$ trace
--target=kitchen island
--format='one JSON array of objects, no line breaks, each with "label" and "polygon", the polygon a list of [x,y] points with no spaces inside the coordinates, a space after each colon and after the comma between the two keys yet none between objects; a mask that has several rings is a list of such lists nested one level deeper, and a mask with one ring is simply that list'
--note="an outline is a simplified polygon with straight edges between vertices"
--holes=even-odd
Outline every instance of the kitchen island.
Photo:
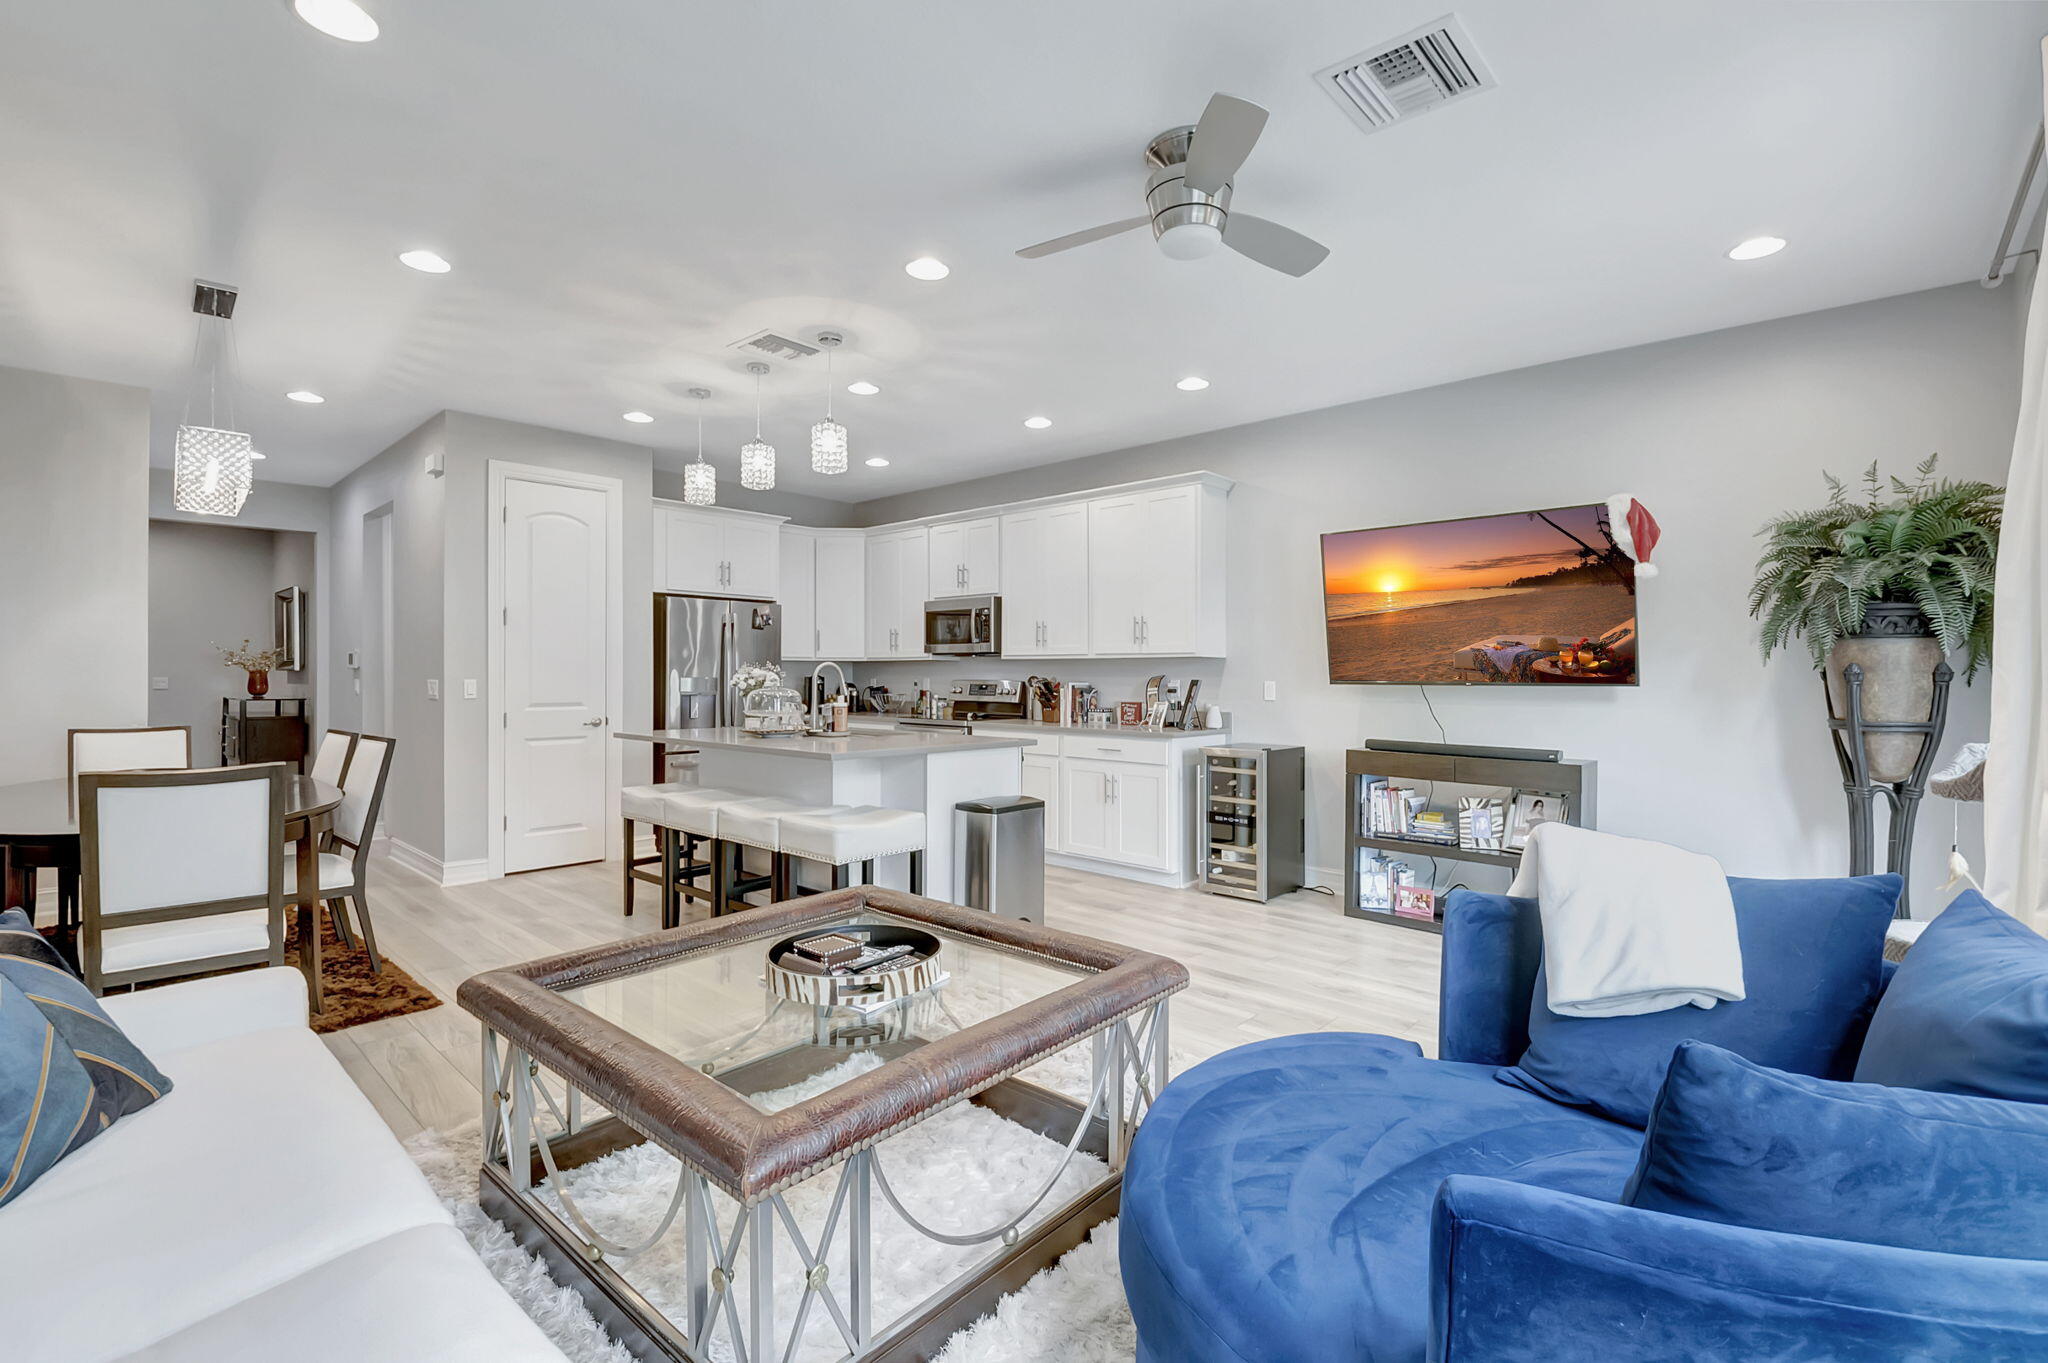
[{"label": "kitchen island", "polygon": [[[1029,741],[1021,736],[940,731],[901,731],[813,737],[757,737],[737,727],[616,732],[620,740],[653,744],[672,752],[692,752],[699,784],[751,795],[784,797],[811,805],[865,805],[918,810],[926,814],[926,894],[950,902],[954,877],[953,808],[958,801],[1019,795],[1022,791],[1022,753]],[[908,857],[883,860],[876,868],[877,883],[893,888],[908,888]],[[824,884],[823,875],[813,870],[808,883]]]}]

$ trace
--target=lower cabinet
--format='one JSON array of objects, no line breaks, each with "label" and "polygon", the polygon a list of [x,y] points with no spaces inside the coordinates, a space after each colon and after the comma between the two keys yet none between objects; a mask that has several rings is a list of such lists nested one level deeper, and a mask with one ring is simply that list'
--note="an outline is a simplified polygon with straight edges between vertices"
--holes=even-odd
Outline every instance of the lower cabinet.
[{"label": "lower cabinet", "polygon": [[1178,765],[1170,766],[1068,757],[1061,759],[1058,798],[1061,852],[1157,871],[1175,870],[1175,848],[1184,849],[1184,839],[1176,837],[1172,783],[1182,775]]},{"label": "lower cabinet", "polygon": [[1022,774],[1021,793],[1041,800],[1045,806],[1044,831],[1046,851],[1052,852],[1063,851],[1061,818],[1060,759],[1056,756],[1027,753],[1022,757]]}]

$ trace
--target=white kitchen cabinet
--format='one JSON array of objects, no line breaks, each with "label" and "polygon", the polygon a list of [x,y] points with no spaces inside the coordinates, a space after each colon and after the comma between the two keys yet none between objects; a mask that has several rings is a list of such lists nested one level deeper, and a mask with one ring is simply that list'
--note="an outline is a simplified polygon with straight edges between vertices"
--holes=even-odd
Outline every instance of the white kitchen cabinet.
[{"label": "white kitchen cabinet", "polygon": [[866,651],[867,569],[866,538],[862,532],[784,528],[780,552],[783,658],[799,660],[827,659],[844,660],[862,657]]},{"label": "white kitchen cabinet", "polygon": [[1080,656],[1089,653],[1089,596],[1090,552],[1087,503],[1070,503],[1015,513],[1001,517],[1001,543],[1005,565],[1003,654],[1007,657],[1051,657]]},{"label": "white kitchen cabinet", "polygon": [[923,607],[929,582],[929,536],[925,527],[870,535],[866,541],[866,657],[879,660],[924,656]]},{"label": "white kitchen cabinet", "polygon": [[1088,505],[1088,617],[1090,650],[1097,656],[1137,655],[1222,656],[1225,638],[1224,587],[1223,491],[1204,482],[1149,488],[1092,500]]},{"label": "white kitchen cabinet", "polygon": [[1002,546],[1000,518],[992,516],[931,526],[928,541],[928,578],[931,599],[954,596],[992,594],[1002,591]]},{"label": "white kitchen cabinet", "polygon": [[741,596],[772,600],[777,598],[781,518],[744,512],[725,511],[656,503],[655,578],[659,591]]},{"label": "white kitchen cabinet", "polygon": [[1041,800],[1045,806],[1044,821],[1045,851],[1056,852],[1063,850],[1061,822],[1060,759],[1055,755],[1043,755],[1027,752],[1022,759],[1022,774],[1021,793]]},{"label": "white kitchen cabinet", "polygon": [[1171,784],[1181,769],[1145,763],[1062,757],[1059,787],[1062,822],[1060,852],[1153,871],[1172,870],[1175,848],[1185,853],[1185,838],[1176,837],[1174,811],[1180,803],[1171,798]]}]

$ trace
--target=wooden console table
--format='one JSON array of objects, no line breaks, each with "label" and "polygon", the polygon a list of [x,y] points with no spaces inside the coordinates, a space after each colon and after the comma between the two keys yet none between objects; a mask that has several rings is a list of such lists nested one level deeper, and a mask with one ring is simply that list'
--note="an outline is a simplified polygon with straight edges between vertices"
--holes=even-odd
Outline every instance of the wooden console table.
[{"label": "wooden console table", "polygon": [[270,762],[293,763],[303,775],[310,746],[305,697],[233,696],[223,697],[220,724],[220,765]]}]

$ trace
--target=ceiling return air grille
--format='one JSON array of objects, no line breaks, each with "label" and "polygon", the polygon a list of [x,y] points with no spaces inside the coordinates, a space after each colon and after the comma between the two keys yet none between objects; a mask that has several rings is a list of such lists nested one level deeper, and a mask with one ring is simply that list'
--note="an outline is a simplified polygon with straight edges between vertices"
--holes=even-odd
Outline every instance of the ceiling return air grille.
[{"label": "ceiling return air grille", "polygon": [[753,355],[786,361],[802,360],[820,354],[819,348],[769,330],[763,330],[732,343],[730,347]]},{"label": "ceiling return air grille", "polygon": [[1315,73],[1314,79],[1364,131],[1372,132],[1492,88],[1496,83],[1454,14],[1426,25],[1391,42],[1382,43]]}]

